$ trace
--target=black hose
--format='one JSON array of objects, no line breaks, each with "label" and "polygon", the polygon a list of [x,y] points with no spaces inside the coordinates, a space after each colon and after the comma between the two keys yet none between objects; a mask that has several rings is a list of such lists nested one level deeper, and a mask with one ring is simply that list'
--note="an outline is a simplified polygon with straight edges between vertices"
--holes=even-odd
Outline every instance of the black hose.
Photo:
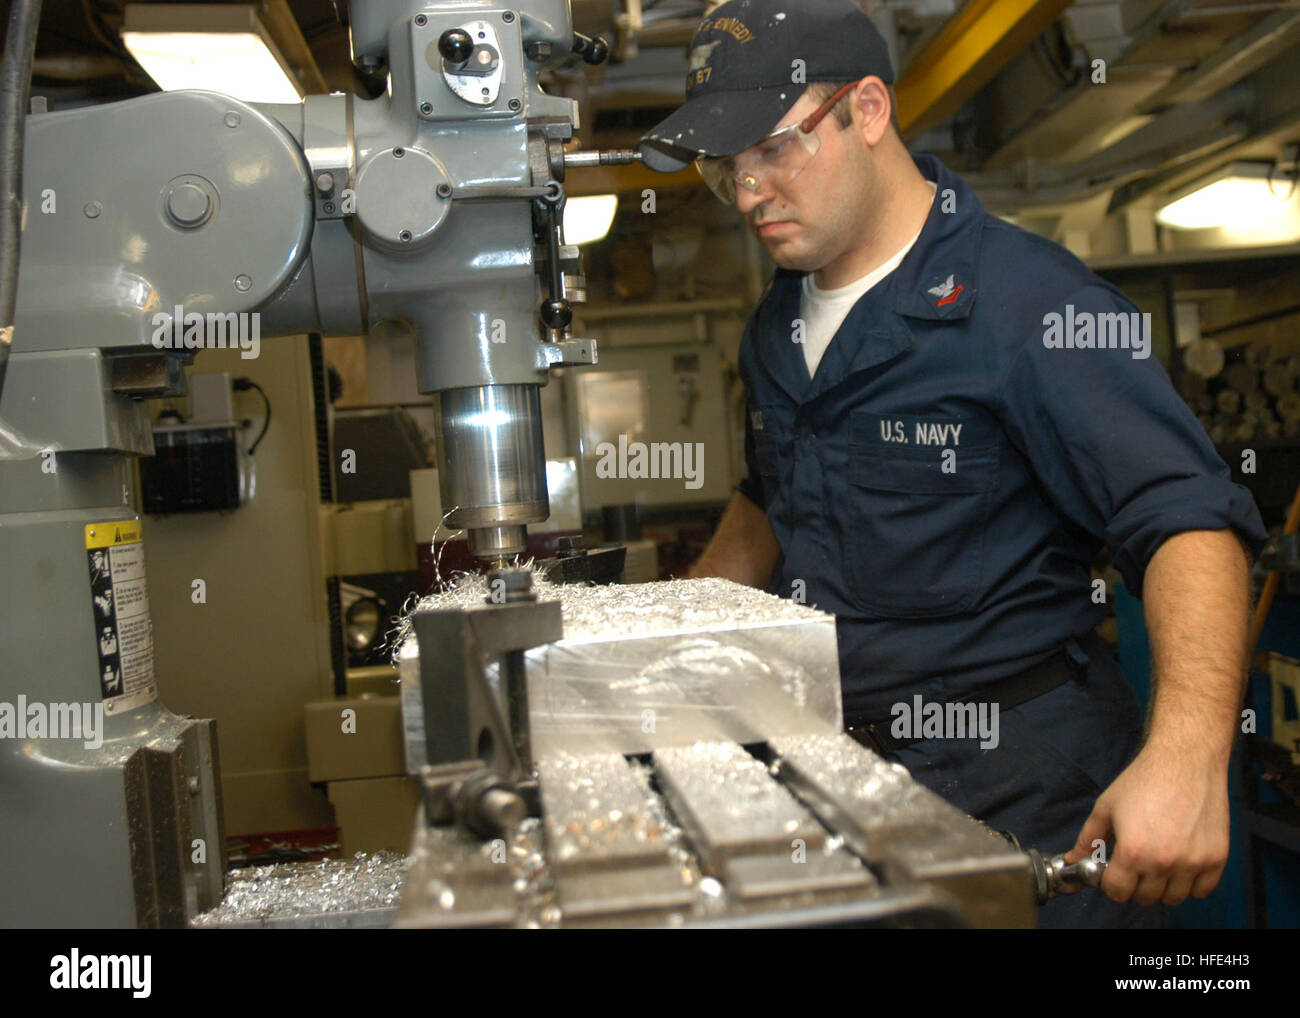
[{"label": "black hose", "polygon": [[2,65],[0,69],[0,397],[3,391],[11,345],[16,306],[22,220],[22,170],[26,115],[28,111],[30,79],[42,0],[12,0],[5,39]]}]

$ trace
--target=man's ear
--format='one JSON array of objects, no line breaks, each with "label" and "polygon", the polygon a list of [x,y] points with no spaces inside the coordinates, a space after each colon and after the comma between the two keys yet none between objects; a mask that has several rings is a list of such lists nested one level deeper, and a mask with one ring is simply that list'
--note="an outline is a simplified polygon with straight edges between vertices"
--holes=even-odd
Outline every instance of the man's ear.
[{"label": "man's ear", "polygon": [[881,142],[891,123],[892,107],[889,91],[882,79],[873,75],[865,78],[859,83],[852,94],[853,106],[853,124],[867,146],[874,148]]}]

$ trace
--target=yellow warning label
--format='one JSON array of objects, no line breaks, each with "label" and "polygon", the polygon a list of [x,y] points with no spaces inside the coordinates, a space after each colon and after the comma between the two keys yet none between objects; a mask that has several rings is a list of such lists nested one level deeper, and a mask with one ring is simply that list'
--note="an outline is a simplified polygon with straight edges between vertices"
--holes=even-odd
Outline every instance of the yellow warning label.
[{"label": "yellow warning label", "polygon": [[142,541],[141,525],[138,520],[132,521],[120,521],[85,525],[85,543],[87,549],[98,549]]}]

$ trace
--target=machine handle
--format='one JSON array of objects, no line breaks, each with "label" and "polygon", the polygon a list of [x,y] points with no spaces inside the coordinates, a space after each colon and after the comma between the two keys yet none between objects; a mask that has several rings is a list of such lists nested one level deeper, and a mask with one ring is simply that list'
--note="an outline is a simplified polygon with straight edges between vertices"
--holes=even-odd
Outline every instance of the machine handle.
[{"label": "machine handle", "polygon": [[1075,893],[1086,887],[1100,887],[1108,863],[1087,857],[1071,864],[1065,863],[1065,854],[1058,854],[1046,858],[1036,849],[1027,850],[1035,874],[1037,904],[1041,905],[1058,896]]}]

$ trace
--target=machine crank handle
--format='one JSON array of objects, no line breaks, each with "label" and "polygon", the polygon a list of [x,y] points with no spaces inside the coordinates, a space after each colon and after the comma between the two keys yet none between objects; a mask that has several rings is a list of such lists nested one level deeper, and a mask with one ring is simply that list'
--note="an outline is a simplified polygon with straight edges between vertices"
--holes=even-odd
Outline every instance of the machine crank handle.
[{"label": "machine crank handle", "polygon": [[1065,853],[1045,857],[1035,848],[1026,851],[1034,871],[1036,888],[1036,903],[1041,906],[1051,899],[1067,894],[1073,894],[1086,887],[1099,888],[1108,864],[1088,856],[1070,865],[1065,862]]},{"label": "machine crank handle", "polygon": [[1108,864],[1088,856],[1072,864],[1065,863],[1065,853],[1047,856],[1036,849],[1024,849],[1014,832],[1003,830],[991,831],[1005,839],[1028,859],[1034,875],[1036,904],[1042,906],[1052,899],[1067,894],[1073,894],[1086,887],[1099,888]]}]

